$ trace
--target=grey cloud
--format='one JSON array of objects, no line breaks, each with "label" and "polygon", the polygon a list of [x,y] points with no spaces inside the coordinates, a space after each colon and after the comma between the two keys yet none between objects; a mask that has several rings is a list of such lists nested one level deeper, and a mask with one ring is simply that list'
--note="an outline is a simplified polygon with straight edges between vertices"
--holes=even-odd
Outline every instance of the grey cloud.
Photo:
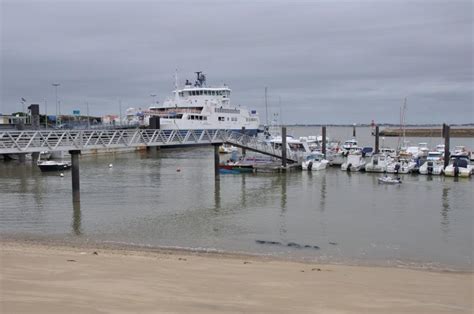
[{"label": "grey cloud", "polygon": [[1,42],[2,92],[0,111],[9,112],[18,109],[20,96],[40,103],[45,96],[52,104],[54,100],[51,82],[61,81],[60,95],[67,112],[90,101],[93,113],[102,114],[118,111],[117,103],[120,98],[124,105],[147,107],[152,92],[163,100],[173,88],[174,69],[179,68],[181,80],[192,77],[192,71],[205,70],[211,83],[227,83],[233,88],[233,102],[264,111],[263,88],[269,86],[271,111],[279,111],[278,96],[282,98],[284,121],[291,123],[344,123],[378,121],[396,122],[403,97],[409,97],[409,122],[473,122],[472,3],[468,1],[261,1],[257,2],[203,1],[198,3],[191,1],[164,2],[142,1],[21,1],[3,0],[2,5],[2,38]]}]

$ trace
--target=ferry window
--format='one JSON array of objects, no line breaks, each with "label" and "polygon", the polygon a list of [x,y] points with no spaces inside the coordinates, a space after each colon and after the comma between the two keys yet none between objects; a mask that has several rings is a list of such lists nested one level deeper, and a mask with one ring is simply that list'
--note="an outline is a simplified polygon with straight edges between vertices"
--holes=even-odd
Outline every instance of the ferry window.
[{"label": "ferry window", "polygon": [[203,120],[207,120],[207,116],[205,116],[204,115]]},{"label": "ferry window", "polygon": [[218,121],[225,121],[225,117],[218,117]]},{"label": "ferry window", "polygon": [[198,94],[203,95],[203,91],[202,90],[198,92],[200,93]]}]

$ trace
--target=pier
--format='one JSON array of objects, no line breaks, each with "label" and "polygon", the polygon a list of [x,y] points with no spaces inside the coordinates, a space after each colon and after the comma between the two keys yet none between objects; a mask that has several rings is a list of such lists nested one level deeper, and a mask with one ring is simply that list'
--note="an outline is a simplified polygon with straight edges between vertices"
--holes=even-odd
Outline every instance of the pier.
[{"label": "pier", "polygon": [[[256,137],[245,134],[245,128],[240,132],[225,130],[186,130],[136,129],[132,130],[127,129],[123,130],[76,130],[28,131],[24,130],[10,131],[0,131],[0,154],[17,154],[24,158],[25,154],[38,154],[43,151],[67,151],[71,155],[72,171],[72,189],[74,201],[80,201],[79,157],[81,151],[88,150],[116,148],[163,147],[179,147],[201,145],[210,145],[214,147],[214,156],[215,178],[219,180],[219,154],[218,147],[225,143],[239,147],[246,151],[251,151],[281,159],[284,167],[289,163],[298,163],[302,156],[287,149],[282,149],[272,146]],[[284,137],[283,146],[285,147],[286,137]],[[286,132],[286,128],[282,128],[282,132]]]}]

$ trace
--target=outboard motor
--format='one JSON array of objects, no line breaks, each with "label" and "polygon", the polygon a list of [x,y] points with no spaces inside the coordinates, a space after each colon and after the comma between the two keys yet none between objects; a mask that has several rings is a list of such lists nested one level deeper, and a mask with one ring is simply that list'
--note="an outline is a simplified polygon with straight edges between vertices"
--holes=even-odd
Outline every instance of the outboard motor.
[{"label": "outboard motor", "polygon": [[352,166],[352,164],[348,164],[347,169],[347,171],[350,171]]},{"label": "outboard motor", "polygon": [[428,162],[428,166],[427,168],[428,174],[432,174],[433,172],[433,162]]},{"label": "outboard motor", "polygon": [[312,170],[313,163],[311,160],[308,165],[308,169],[307,167],[308,171],[310,171]]},{"label": "outboard motor", "polygon": [[400,164],[397,163],[394,168],[395,170],[395,172],[397,175],[400,169]]},{"label": "outboard motor", "polygon": [[459,175],[459,171],[460,173],[459,169],[458,160],[454,160],[453,162],[454,172],[454,177],[458,177]]}]

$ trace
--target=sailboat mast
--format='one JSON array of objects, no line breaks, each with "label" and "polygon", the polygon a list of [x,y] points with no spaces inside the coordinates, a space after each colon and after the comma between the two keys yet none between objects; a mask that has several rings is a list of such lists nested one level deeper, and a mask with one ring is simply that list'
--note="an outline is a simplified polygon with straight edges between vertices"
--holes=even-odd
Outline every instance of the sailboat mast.
[{"label": "sailboat mast", "polygon": [[267,94],[267,87],[265,87],[265,105],[266,119],[266,123],[267,127],[269,125],[268,120],[268,109]]},{"label": "sailboat mast", "polygon": [[179,105],[179,101],[178,86],[178,71],[176,68],[175,73],[175,104],[176,106]]},{"label": "sailboat mast", "polygon": [[406,116],[407,102],[407,98],[406,96],[404,100],[403,113],[403,145],[405,145],[405,143],[406,137],[405,139],[406,133],[406,120],[405,122]]}]

